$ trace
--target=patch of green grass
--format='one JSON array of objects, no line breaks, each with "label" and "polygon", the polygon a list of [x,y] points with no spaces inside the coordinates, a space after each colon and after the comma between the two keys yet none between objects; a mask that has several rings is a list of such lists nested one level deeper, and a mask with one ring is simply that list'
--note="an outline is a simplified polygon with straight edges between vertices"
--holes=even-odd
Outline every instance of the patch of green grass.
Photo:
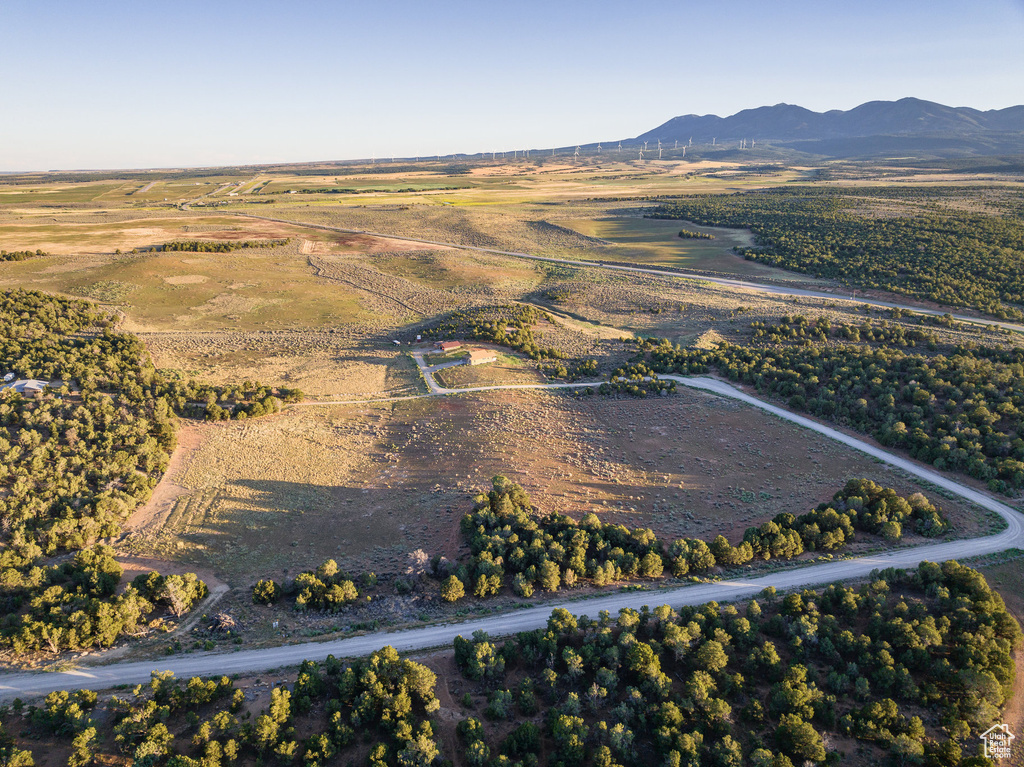
[{"label": "patch of green grass", "polygon": [[71,287],[67,292],[105,303],[121,303],[140,287],[134,284],[115,280],[104,280],[98,282]]}]

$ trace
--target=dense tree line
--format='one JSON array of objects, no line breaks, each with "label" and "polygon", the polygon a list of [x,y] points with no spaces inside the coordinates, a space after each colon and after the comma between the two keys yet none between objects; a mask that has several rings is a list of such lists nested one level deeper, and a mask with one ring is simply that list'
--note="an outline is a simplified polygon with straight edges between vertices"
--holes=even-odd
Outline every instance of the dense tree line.
[{"label": "dense tree line", "polygon": [[0,250],[0,261],[21,261],[37,257],[41,257],[51,255],[39,249],[32,251],[28,250],[12,251]]},{"label": "dense tree line", "polygon": [[245,249],[270,248],[280,247],[286,244],[291,240],[287,239],[257,240],[243,240],[211,241],[201,240],[173,241],[156,246],[154,250],[165,252],[186,252],[225,253]]},{"label": "dense tree line", "polygon": [[276,413],[282,409],[282,404],[300,401],[304,397],[300,389],[283,387],[273,388],[257,382],[245,381],[241,384],[212,385],[191,380],[185,381],[166,379],[159,379],[156,390],[169,404],[176,414],[192,418],[207,420],[237,420]]},{"label": "dense tree line", "polygon": [[[455,660],[467,679],[490,691],[483,719],[523,721],[500,741],[482,720],[471,716],[458,727],[469,765],[549,763],[568,767],[654,764],[725,767],[786,767],[808,763],[842,763],[843,754],[828,749],[829,735],[854,738],[882,763],[935,765],[988,764],[977,757],[978,735],[995,721],[1012,690],[1015,671],[1012,652],[1021,640],[1020,628],[980,574],[953,561],[942,564],[924,563],[913,571],[884,571],[858,589],[837,585],[778,596],[769,589],[742,610],[713,603],[680,609],[621,610],[616,621],[605,611],[596,621],[556,609],[544,629],[498,643],[481,634],[455,640]],[[532,724],[541,713],[542,729]]]},{"label": "dense tree line", "polygon": [[[153,674],[150,684],[137,686],[129,697],[113,696],[102,712],[95,712],[97,694],[87,691],[50,693],[42,706],[22,711],[37,735],[46,734],[67,740],[72,746],[71,767],[85,767],[101,757],[152,767],[225,767],[233,763],[284,764],[300,763],[306,767],[319,767],[338,763],[336,758],[364,750],[363,743],[370,743],[368,758],[370,767],[425,767],[440,763],[440,751],[428,716],[438,710],[435,673],[421,664],[400,658],[393,648],[387,647],[347,666],[330,655],[324,663],[303,662],[293,687],[274,686],[267,706],[254,718],[245,711],[246,693],[226,677],[180,681],[169,672]],[[21,762],[0,762],[6,766],[30,767],[32,755],[0,730],[0,760],[8,752],[20,754]]]},{"label": "dense tree line", "polygon": [[[807,763],[841,763],[847,754],[830,743],[853,738],[866,757],[883,764],[943,767],[984,765],[977,736],[997,720],[1015,682],[1014,648],[1020,645],[1021,629],[979,573],[955,562],[925,563],[910,571],[877,571],[861,587],[832,586],[780,595],[770,588],[744,605],[703,604],[674,610],[667,606],[580,618],[561,608],[553,611],[545,627],[498,642],[481,632],[453,641],[454,660],[470,690],[460,701],[465,715],[456,728],[463,761],[473,767],[666,765],[670,767],[790,767]],[[217,767],[253,761],[319,767],[361,757],[372,767],[443,767],[457,757],[438,736],[448,717],[431,719],[440,709],[436,673],[387,647],[348,666],[331,656],[324,663],[303,662],[293,686],[273,686],[268,703],[253,716],[246,711],[246,693],[226,677],[181,681],[160,672],[125,697],[114,696],[99,713],[95,692],[52,692],[40,707],[13,706],[22,716],[18,740],[0,730],[0,755],[23,767],[33,764],[24,737],[48,735],[70,745],[74,767],[119,756],[154,767]]]},{"label": "dense tree line", "polygon": [[697,239],[712,240],[716,238],[713,234],[685,229],[681,229],[677,236],[683,239]]},{"label": "dense tree line", "polygon": [[[657,218],[682,219],[703,225],[748,228],[755,234],[757,246],[740,251],[749,259],[820,277],[834,278],[858,287],[880,289],[949,305],[975,308],[1002,318],[1021,319],[1024,291],[1024,222],[1018,216],[996,216],[925,205],[913,216],[867,216],[856,213],[865,196],[901,198],[900,193],[888,188],[881,190],[826,188],[774,189],[727,195],[698,195],[677,199],[656,208],[650,215]],[[921,196],[920,190],[907,194]]]},{"label": "dense tree line", "polygon": [[464,592],[481,598],[498,593],[508,584],[518,596],[531,597],[537,589],[551,592],[586,581],[598,586],[632,579],[661,577],[666,570],[676,577],[706,573],[717,567],[734,567],[753,561],[796,557],[807,551],[831,552],[853,541],[856,530],[897,542],[907,529],[928,537],[938,537],[949,531],[949,524],[940,511],[919,492],[905,498],[866,479],[851,480],[831,501],[801,515],[784,513],[757,527],[747,528],[742,540],[733,545],[722,535],[709,542],[692,538],[662,541],[649,529],[629,529],[624,526],[604,523],[593,513],[578,521],[557,513],[540,514],[523,488],[498,475],[489,494],[476,497],[474,510],[462,518],[461,530],[473,553],[469,561],[458,566],[444,587],[457,590],[452,578],[460,580]]},{"label": "dense tree line", "polygon": [[545,317],[545,313],[529,305],[510,304],[470,309],[453,313],[439,323],[424,330],[422,334],[425,338],[442,339],[470,339],[502,345],[520,352],[533,360],[548,359],[563,359],[564,355],[556,349],[539,347],[534,337],[533,326]]},{"label": "dense tree line", "polygon": [[783,317],[774,322],[768,323],[757,321],[751,323],[754,341],[760,343],[792,343],[806,346],[833,341],[856,343],[860,342],[892,347],[912,348],[921,343],[933,352],[938,346],[940,338],[933,332],[897,323],[865,321],[858,325],[842,322],[833,324],[827,316],[813,321],[801,315]]},{"label": "dense tree line", "polygon": [[0,573],[3,583],[0,594],[3,616],[0,620],[0,646],[17,655],[43,651],[55,654],[65,651],[111,647],[120,637],[146,633],[148,622],[157,610],[166,609],[176,617],[183,615],[207,594],[207,587],[194,574],[163,576],[155,572],[140,576],[121,595],[116,592],[123,570],[109,547],[98,545],[77,552],[72,559],[57,565],[34,566],[26,572],[15,567],[5,567]]},{"label": "dense tree line", "polygon": [[993,347],[965,344],[950,348],[947,354],[910,353],[889,347],[870,348],[851,344],[812,345],[794,344],[793,325],[785,323],[773,328],[754,327],[764,333],[760,340],[775,341],[771,346],[723,344],[712,350],[681,348],[665,340],[649,339],[639,342],[647,361],[634,364],[618,374],[637,376],[650,373],[702,374],[713,370],[732,380],[755,386],[759,392],[781,398],[793,407],[870,434],[885,445],[908,449],[911,455],[942,470],[957,470],[988,482],[993,492],[1024,488],[1024,353],[1024,349]]}]

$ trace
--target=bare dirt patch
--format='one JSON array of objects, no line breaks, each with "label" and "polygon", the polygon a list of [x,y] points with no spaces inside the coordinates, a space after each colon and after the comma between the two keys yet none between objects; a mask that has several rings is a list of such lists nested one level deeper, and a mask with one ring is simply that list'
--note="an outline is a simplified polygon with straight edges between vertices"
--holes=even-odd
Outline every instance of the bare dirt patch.
[{"label": "bare dirt patch", "polygon": [[189,491],[177,482],[180,474],[202,442],[204,426],[187,423],[180,427],[177,436],[177,445],[171,456],[168,467],[148,502],[133,513],[123,526],[127,532],[138,535],[153,535],[159,532],[176,499]]},{"label": "bare dirt patch", "polygon": [[198,284],[206,282],[209,278],[203,275],[181,275],[177,276],[163,277],[164,282],[173,285]]}]

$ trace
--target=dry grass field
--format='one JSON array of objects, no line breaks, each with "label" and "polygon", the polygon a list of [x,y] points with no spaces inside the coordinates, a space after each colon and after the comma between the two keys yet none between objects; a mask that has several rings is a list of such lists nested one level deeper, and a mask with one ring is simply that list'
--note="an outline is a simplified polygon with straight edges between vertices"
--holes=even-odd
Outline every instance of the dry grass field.
[{"label": "dry grass field", "polygon": [[[166,525],[136,534],[128,544],[133,554],[177,557],[210,569],[235,586],[313,566],[332,556],[353,570],[400,572],[413,549],[455,557],[459,549],[458,522],[474,492],[487,487],[491,476],[502,473],[525,486],[541,509],[555,509],[579,516],[592,510],[608,521],[650,528],[668,539],[685,535],[710,539],[720,533],[737,540],[745,528],[787,510],[798,514],[831,497],[849,478],[864,476],[907,493],[920,489],[901,474],[834,443],[747,407],[687,390],[668,398],[651,400],[576,397],[561,393],[499,391],[377,404],[297,408],[275,417],[237,424],[201,426],[200,437],[168,479],[188,492],[175,498]],[[963,536],[977,533],[987,522],[960,502],[937,498]]]},{"label": "dry grass field", "polygon": [[158,368],[208,382],[224,384],[253,379],[271,385],[299,389],[311,400],[325,400],[372,396],[402,396],[427,391],[410,356],[399,353],[390,341],[359,333],[355,328],[346,327],[321,331],[260,332],[211,332],[207,333],[161,332],[140,334],[149,349]]}]

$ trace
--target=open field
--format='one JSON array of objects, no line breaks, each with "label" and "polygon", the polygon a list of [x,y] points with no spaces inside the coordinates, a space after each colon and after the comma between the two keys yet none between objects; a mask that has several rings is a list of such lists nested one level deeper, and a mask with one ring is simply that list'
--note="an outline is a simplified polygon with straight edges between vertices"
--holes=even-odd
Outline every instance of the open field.
[{"label": "open field", "polygon": [[300,228],[253,219],[248,220],[230,216],[195,215],[176,211],[158,212],[70,214],[20,216],[15,219],[0,220],[0,247],[7,250],[16,250],[30,247],[57,255],[108,255],[117,250],[129,251],[135,248],[146,248],[174,240],[202,239],[228,241],[241,240],[263,240],[295,237],[305,232]]},{"label": "open field", "polygon": [[415,366],[407,355],[399,354],[390,341],[375,339],[348,327],[319,331],[266,332],[163,332],[142,334],[157,367],[168,373],[177,373],[200,380],[224,384],[247,380],[256,380],[268,385],[299,389],[310,399],[336,399],[366,396],[399,396],[426,391]]},{"label": "open field", "polygon": [[[758,280],[776,280],[804,284],[811,282],[806,277],[745,260],[731,252],[733,247],[748,247],[753,245],[753,237],[748,231],[714,227],[702,227],[685,222],[648,219],[637,216],[611,216],[606,218],[572,219],[561,221],[562,225],[591,237],[608,240],[616,245],[605,249],[597,258],[624,262],[675,267],[689,271],[704,272]],[[711,234],[715,240],[678,238],[678,232],[682,229]]]},{"label": "open field", "polygon": [[[556,509],[579,516],[593,510],[607,521],[650,528],[668,539],[686,535],[710,539],[721,533],[736,540],[745,528],[787,510],[798,514],[829,498],[851,477],[866,476],[906,494],[919,489],[902,475],[848,449],[740,405],[688,391],[660,400],[577,398],[561,394],[505,391],[379,404],[293,410],[272,418],[240,424],[202,426],[200,443],[191,449],[171,481],[189,491],[175,500],[166,527],[137,536],[131,546],[136,553],[170,556],[211,568],[232,585],[244,585],[262,576],[311,567],[333,556],[353,570],[399,571],[414,548],[454,557],[459,550],[458,522],[473,492],[487,486],[490,477],[501,472],[527,489],[540,509]],[[960,503],[938,498],[961,535],[977,534],[985,523]]]}]

